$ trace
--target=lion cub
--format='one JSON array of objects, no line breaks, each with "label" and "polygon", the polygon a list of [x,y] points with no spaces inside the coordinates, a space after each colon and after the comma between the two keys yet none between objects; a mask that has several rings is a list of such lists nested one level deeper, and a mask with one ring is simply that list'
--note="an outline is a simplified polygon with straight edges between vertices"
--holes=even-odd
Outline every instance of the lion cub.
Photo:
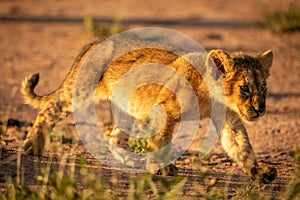
[{"label": "lion cub", "polygon": [[[222,145],[229,156],[253,179],[266,183],[275,179],[277,174],[276,169],[267,167],[259,167],[245,129],[241,120],[253,121],[264,115],[265,111],[267,87],[266,82],[273,59],[273,53],[269,50],[255,57],[239,53],[229,54],[221,50],[212,50],[208,54],[202,55],[206,65],[214,63],[220,76],[214,79],[221,79],[225,91],[213,92],[208,89],[215,86],[213,82],[206,82],[200,72],[182,56],[172,53],[172,47],[163,47],[158,44],[145,45],[135,41],[126,40],[114,42],[108,42],[100,54],[107,58],[104,62],[106,66],[104,73],[99,77],[94,74],[96,81],[95,100],[110,100],[122,109],[123,104],[129,105],[127,113],[137,119],[143,120],[147,118],[153,105],[160,105],[164,107],[165,115],[164,127],[154,136],[148,138],[148,148],[156,151],[172,140],[172,133],[176,124],[181,118],[183,112],[190,110],[197,104],[199,108],[201,117],[212,117],[213,123],[217,122],[217,117],[211,116],[211,105],[212,101],[225,106],[226,110],[226,115],[223,126],[215,128],[220,129]],[[100,39],[86,46],[76,60],[66,78],[59,88],[50,94],[41,97],[33,92],[39,80],[39,75],[35,74],[25,79],[22,85],[22,92],[26,103],[41,109],[32,128],[28,134],[24,144],[24,150],[30,154],[39,155],[43,153],[46,134],[50,132],[57,122],[63,119],[81,106],[73,106],[74,89],[79,72],[92,53],[101,43]],[[180,93],[180,98],[184,98],[184,102],[181,106],[176,95],[160,84],[150,84],[137,89],[132,97],[127,102],[122,102],[122,93],[126,94],[127,86],[134,84],[134,79],[121,89],[120,98],[113,98],[114,90],[119,80],[129,71],[141,65],[150,63],[157,63],[168,66],[174,71],[180,73],[190,84],[197,98],[195,103],[191,101],[189,94]],[[116,49],[132,45],[140,47],[123,55],[118,55],[116,59],[110,60],[111,56],[118,54]],[[177,170],[175,166],[171,164],[164,169],[165,174],[175,174]],[[113,130],[105,132],[107,136],[113,135],[118,128],[115,123]],[[144,73],[138,75],[140,79],[148,73]],[[151,163],[148,168],[151,172]]]}]

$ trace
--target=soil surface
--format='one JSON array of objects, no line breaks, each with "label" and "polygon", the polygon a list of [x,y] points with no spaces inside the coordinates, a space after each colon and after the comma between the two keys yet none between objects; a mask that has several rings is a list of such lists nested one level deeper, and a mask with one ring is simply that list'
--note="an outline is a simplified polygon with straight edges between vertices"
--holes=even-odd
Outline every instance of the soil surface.
[{"label": "soil surface", "polygon": [[[125,29],[150,26],[155,26],[167,28],[178,31],[194,39],[207,50],[216,49],[222,49],[228,52],[242,51],[252,55],[256,55],[268,49],[272,50],[274,54],[274,60],[268,84],[267,111],[266,115],[256,122],[246,125],[250,139],[260,165],[271,166],[277,168],[278,176],[275,181],[262,187],[258,186],[257,191],[277,199],[285,198],[282,195],[295,169],[295,162],[289,155],[290,151],[300,147],[300,109],[299,105],[300,89],[298,82],[300,75],[300,32],[276,32],[262,28],[258,23],[262,18],[265,11],[286,10],[294,6],[299,6],[297,1],[263,0],[241,2],[237,0],[222,1],[214,0],[195,1],[191,0],[184,1],[174,0],[168,3],[163,1],[157,0],[149,2],[133,0],[107,1],[92,0],[88,1],[73,0],[67,1],[56,0],[46,1],[18,0],[11,1],[5,0],[0,2],[0,102],[1,142],[2,150],[0,156],[0,192],[6,192],[6,183],[11,176],[13,182],[18,182],[19,172],[23,173],[25,181],[29,186],[38,187],[36,176],[40,174],[40,169],[46,167],[48,163],[52,162],[52,170],[58,169],[60,165],[59,161],[61,155],[71,155],[67,163],[78,162],[75,155],[82,155],[87,161],[89,168],[109,180],[113,179],[118,188],[114,191],[122,196],[128,188],[130,176],[138,178],[139,174],[130,174],[122,172],[116,168],[98,164],[96,159],[91,156],[80,142],[74,149],[68,139],[77,134],[71,116],[57,126],[57,132],[63,133],[66,140],[58,149],[50,149],[39,159],[18,153],[23,140],[31,126],[38,112],[29,106],[24,104],[20,92],[20,85],[25,76],[38,72],[40,73],[40,81],[35,91],[41,95],[46,94],[57,88],[64,79],[76,57],[84,45],[91,41],[83,21],[87,17],[94,17],[99,26],[110,26],[117,21]],[[230,161],[218,142],[209,159],[203,162],[210,167],[209,177],[218,179],[217,187],[221,190],[228,188],[227,198],[235,196],[246,190],[251,181],[241,170]],[[175,163],[179,170],[179,176],[188,177],[188,181],[184,187],[184,195],[186,199],[200,197],[195,191],[195,183],[203,183],[199,175],[199,166],[193,162],[199,158],[195,155],[197,139],[188,152],[179,158]],[[206,131],[208,121],[204,119],[199,129],[198,140]],[[16,157],[21,157],[21,164],[16,161]],[[78,186],[84,187],[83,183],[78,180]]]}]

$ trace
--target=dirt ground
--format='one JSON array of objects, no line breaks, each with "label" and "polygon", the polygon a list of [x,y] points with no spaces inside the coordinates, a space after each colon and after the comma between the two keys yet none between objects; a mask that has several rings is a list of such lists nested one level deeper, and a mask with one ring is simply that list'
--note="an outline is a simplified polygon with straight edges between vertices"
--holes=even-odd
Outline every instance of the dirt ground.
[{"label": "dirt ground", "polygon": [[[267,111],[266,115],[257,122],[246,125],[250,140],[256,153],[259,164],[276,167],[278,171],[278,178],[263,189],[261,193],[270,194],[275,198],[281,198],[281,194],[290,179],[295,167],[295,163],[289,155],[290,151],[300,147],[300,109],[299,105],[300,89],[298,82],[300,74],[300,32],[294,32],[282,33],[264,29],[258,23],[262,18],[264,10],[285,10],[298,5],[298,1],[262,0],[246,1],[241,4],[238,0],[221,1],[217,0],[205,0],[201,1],[191,0],[184,1],[174,0],[168,3],[163,1],[157,0],[149,2],[135,0],[103,1],[94,0],[86,1],[74,0],[66,1],[58,0],[44,1],[22,0],[0,0],[0,120],[2,124],[8,123],[8,129],[2,135],[2,147],[7,150],[1,152],[0,181],[1,192],[5,192],[5,182],[10,175],[14,180],[17,176],[17,164],[15,160],[10,161],[9,158],[14,156],[20,143],[36,117],[37,111],[23,103],[20,91],[20,85],[25,76],[38,72],[40,73],[40,81],[35,91],[39,94],[46,94],[57,88],[68,72],[72,63],[84,45],[90,41],[89,37],[83,23],[83,18],[93,16],[99,25],[108,25],[112,22],[117,21],[126,29],[150,26],[164,27],[178,31],[192,38],[201,44],[206,50],[217,49],[222,49],[229,52],[240,51],[254,55],[258,54],[268,49],[272,50],[274,54],[274,60],[268,84]],[[251,181],[237,168],[233,166],[218,142],[208,163],[212,168],[210,177],[219,177],[220,181],[218,187],[225,187],[225,183],[229,182],[229,197],[234,196]],[[191,161],[196,157],[187,152],[176,163],[179,170],[179,175],[189,177],[189,180],[185,187],[186,197],[194,197],[194,187],[192,181],[200,181],[197,175],[197,170]],[[46,165],[47,159],[51,152],[47,152],[38,162],[32,156],[22,155],[22,165],[26,182],[34,187],[36,183],[37,167],[42,167]],[[92,169],[94,160],[84,148],[79,146],[75,152],[84,155]],[[115,169],[106,167],[102,169],[109,175],[116,173],[127,180],[128,176]],[[71,117],[61,124],[62,130],[70,129],[75,132]],[[123,192],[128,185],[119,182],[119,192]],[[70,144],[66,143],[62,148],[67,152],[70,148]],[[199,130],[199,134],[205,130],[205,120],[203,125]],[[57,162],[52,165],[58,167]]]}]

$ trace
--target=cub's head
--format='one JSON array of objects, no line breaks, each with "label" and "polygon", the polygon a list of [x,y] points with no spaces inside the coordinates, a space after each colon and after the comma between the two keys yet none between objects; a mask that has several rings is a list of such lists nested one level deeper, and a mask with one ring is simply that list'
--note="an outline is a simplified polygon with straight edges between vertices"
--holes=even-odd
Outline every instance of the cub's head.
[{"label": "cub's head", "polygon": [[210,57],[214,62],[223,78],[223,83],[225,91],[226,105],[231,109],[238,113],[241,118],[248,121],[252,121],[265,114],[266,107],[266,95],[267,89],[266,80],[269,75],[269,71],[272,64],[273,57],[273,53],[269,50],[255,57],[250,56],[240,53],[234,53],[230,55],[223,51],[219,50],[212,50],[209,54]]}]

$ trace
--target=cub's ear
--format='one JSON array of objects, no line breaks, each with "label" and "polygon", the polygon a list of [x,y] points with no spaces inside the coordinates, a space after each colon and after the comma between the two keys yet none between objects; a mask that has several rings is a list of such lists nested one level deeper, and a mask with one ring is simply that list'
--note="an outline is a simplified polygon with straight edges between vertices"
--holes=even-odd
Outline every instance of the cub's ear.
[{"label": "cub's ear", "polygon": [[209,58],[213,61],[215,65],[218,69],[218,70],[224,78],[230,71],[231,73],[234,69],[234,62],[232,58],[231,58],[229,54],[221,50],[211,50],[208,54],[208,58]]},{"label": "cub's ear", "polygon": [[265,76],[268,77],[269,75],[270,67],[272,66],[273,58],[273,54],[271,50],[268,50],[258,56],[258,59],[263,69]]}]

